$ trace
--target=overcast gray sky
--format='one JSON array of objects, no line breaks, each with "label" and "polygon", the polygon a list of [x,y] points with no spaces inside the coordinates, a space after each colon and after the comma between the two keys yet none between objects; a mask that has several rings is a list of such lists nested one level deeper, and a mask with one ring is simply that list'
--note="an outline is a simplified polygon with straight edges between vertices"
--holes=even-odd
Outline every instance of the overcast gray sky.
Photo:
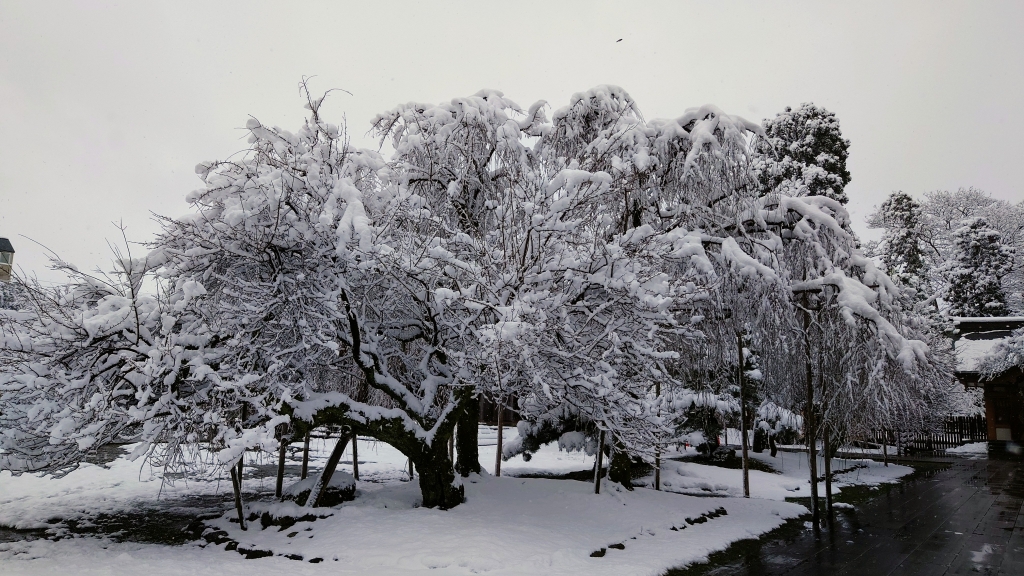
[{"label": "overcast gray sky", "polygon": [[87,269],[108,261],[107,239],[120,239],[111,221],[124,221],[131,239],[146,240],[156,231],[149,212],[175,216],[188,212],[183,196],[200,184],[192,168],[200,161],[225,157],[245,147],[243,126],[249,115],[287,129],[298,128],[304,111],[297,85],[302,76],[311,76],[314,92],[339,87],[324,110],[339,121],[345,115],[355,144],[371,145],[364,135],[374,114],[408,101],[440,102],[485,88],[499,89],[524,107],[541,98],[560,108],[573,93],[601,84],[619,84],[634,96],[646,118],[675,117],[688,108],[708,103],[755,121],[810,100],[837,113],[850,146],[850,209],[861,234],[865,215],[893,189],[919,195],[929,190],[976,186],[1009,201],[1024,199],[1019,173],[1024,151],[1024,2],[609,2],[297,2],[61,2],[0,0],[0,234],[15,243],[17,264],[49,280],[44,253],[23,234]]}]

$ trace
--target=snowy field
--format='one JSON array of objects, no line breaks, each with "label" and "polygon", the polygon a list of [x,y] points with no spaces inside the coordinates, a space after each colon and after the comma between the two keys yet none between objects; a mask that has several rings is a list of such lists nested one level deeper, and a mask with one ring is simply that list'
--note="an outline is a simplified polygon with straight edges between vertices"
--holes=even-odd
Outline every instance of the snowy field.
[{"label": "snowy field", "polygon": [[[245,533],[231,519],[230,483],[224,479],[164,484],[152,469],[121,457],[104,466],[88,464],[59,481],[0,473],[0,525],[22,529],[46,529],[65,538],[21,540],[0,544],[0,572],[6,574],[50,574],[74,568],[74,574],[277,574],[283,569],[295,574],[658,574],[671,567],[701,561],[739,539],[756,537],[805,512],[804,507],[783,499],[809,495],[805,454],[781,452],[775,459],[766,453],[753,456],[779,472],[751,471],[752,499],[741,499],[741,471],[666,459],[662,468],[662,492],[641,488],[628,492],[606,482],[599,497],[594,495],[592,483],[518,476],[568,473],[593,467],[593,458],[546,446],[528,462],[518,457],[502,463],[502,478],[493,477],[495,437],[493,429],[481,427],[481,463],[489,473],[466,480],[467,503],[447,512],[420,508],[418,483],[409,481],[407,460],[390,446],[362,440],[359,446],[360,479],[356,500],[322,512],[329,517],[279,530],[253,522]],[[99,515],[136,513],[141,510],[222,515],[207,522],[225,530],[243,549],[271,551],[276,556],[250,560],[221,546],[188,543],[180,546],[118,542],[108,537],[70,534],[65,528],[69,519],[85,526]],[[912,469],[865,460],[836,460],[836,492],[849,485],[894,482]],[[255,507],[273,498],[273,463],[267,462],[247,462],[245,493]],[[310,467],[315,471],[324,463],[334,440],[313,442]],[[297,480],[299,451],[289,454],[287,483]],[[352,472],[351,453],[347,453],[338,469]],[[513,439],[516,429],[505,429],[505,440]]]}]

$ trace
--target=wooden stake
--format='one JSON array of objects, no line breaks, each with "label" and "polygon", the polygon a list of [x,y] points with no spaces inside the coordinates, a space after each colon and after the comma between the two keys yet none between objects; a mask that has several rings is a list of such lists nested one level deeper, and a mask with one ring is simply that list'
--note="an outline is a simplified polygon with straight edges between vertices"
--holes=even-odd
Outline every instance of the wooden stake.
[{"label": "wooden stake", "polygon": [[308,474],[309,451],[310,445],[310,430],[306,430],[304,437],[304,444],[301,471],[301,479],[306,479]]},{"label": "wooden stake", "polygon": [[359,481],[358,444],[357,440],[358,436],[354,434],[351,441],[352,443],[352,456],[353,476],[355,480]]},{"label": "wooden stake", "polygon": [[242,461],[239,460],[238,466],[232,465],[230,471],[234,495],[234,499],[236,510],[238,516],[240,527],[243,531],[247,530],[241,494],[241,478],[239,473],[241,469]]},{"label": "wooden stake", "polygon": [[330,483],[332,477],[344,451],[350,439],[350,435],[343,431],[342,434],[328,459],[324,468],[318,477],[312,488],[305,504],[306,507],[315,507],[319,506],[320,501]]},{"label": "wooden stake", "polygon": [[605,441],[605,434],[604,430],[601,430],[599,436],[599,442],[597,456],[595,466],[595,476],[594,480],[595,484],[595,494],[600,494],[600,484],[601,472],[603,461],[603,448]]},{"label": "wooden stake", "polygon": [[287,444],[284,438],[284,434],[283,433],[280,441],[277,476],[275,491],[275,497],[279,499],[282,497],[283,489],[284,472],[286,459],[286,450]]},{"label": "wooden stake", "polygon": [[743,493],[745,498],[750,498],[749,471],[748,442],[747,427],[747,410],[745,381],[743,377],[743,347],[742,334],[737,331],[737,341],[738,363],[737,375],[740,391],[741,417],[741,431],[742,465]]},{"label": "wooden stake", "polygon": [[503,438],[503,417],[504,409],[502,405],[498,405],[497,424],[497,442],[495,466],[495,476],[500,478],[501,470],[501,461]]},{"label": "wooden stake", "polygon": [[[655,477],[654,482],[656,491],[660,491],[660,480],[661,482],[660,473],[661,464],[660,451],[660,445],[655,447]],[[656,380],[655,385],[655,389],[656,397],[660,397],[661,389],[660,380]],[[659,410],[659,417],[660,415],[660,408]]]},{"label": "wooden stake", "polygon": [[818,506],[816,431],[814,412],[814,389],[810,342],[810,312],[805,311],[803,315],[804,319],[804,336],[807,355],[805,364],[806,388],[807,399],[805,419],[805,435],[807,439],[809,454],[809,464],[812,520],[814,527],[818,528],[820,521],[820,514]]},{"label": "wooden stake", "polygon": [[831,484],[831,454],[829,427],[826,419],[823,423],[824,464],[825,469],[826,509],[826,514],[831,522],[833,511],[833,506]]}]

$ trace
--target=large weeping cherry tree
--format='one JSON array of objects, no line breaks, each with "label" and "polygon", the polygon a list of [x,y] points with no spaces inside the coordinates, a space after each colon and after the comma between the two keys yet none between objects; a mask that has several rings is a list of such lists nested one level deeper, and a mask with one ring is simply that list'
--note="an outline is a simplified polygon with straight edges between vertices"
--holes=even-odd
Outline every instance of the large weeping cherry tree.
[{"label": "large weeping cherry tree", "polygon": [[[803,378],[789,378],[789,384],[796,387],[784,396],[802,404],[804,430],[811,458],[809,469],[813,479],[818,477],[816,454],[817,439],[824,438],[827,483],[830,455],[851,430],[863,432],[874,426],[899,420],[907,427],[918,425],[945,402],[951,382],[949,360],[942,351],[934,352],[908,317],[898,287],[856,248],[856,240],[848,230],[847,213],[838,201],[824,197],[797,198],[784,195],[766,195],[762,219],[770,226],[777,226],[783,241],[782,271],[788,278],[789,293],[795,313],[794,323],[798,328],[792,374],[801,374]],[[812,513],[818,521],[817,482],[812,481]],[[825,494],[831,509],[830,491]]]},{"label": "large weeping cherry tree", "polygon": [[[679,292],[676,282],[663,271],[660,259],[667,245],[653,232],[622,225],[625,201],[617,174],[609,173],[591,144],[614,133],[616,123],[632,117],[630,100],[617,88],[599,88],[590,96],[579,96],[568,109],[557,111],[551,123],[546,122],[540,102],[523,111],[496,92],[485,92],[438,106],[409,105],[377,119],[378,131],[390,137],[396,152],[389,175],[400,194],[415,195],[432,214],[421,237],[438,265],[439,282],[432,296],[465,327],[448,349],[449,357],[459,364],[458,381],[503,403],[514,396],[527,423],[540,427],[554,420],[594,431],[604,429],[619,447],[640,453],[652,446],[659,426],[648,399],[657,373],[650,368],[668,354],[661,349],[661,332],[675,329],[671,305]],[[517,444],[510,444],[506,455],[516,452]]]}]

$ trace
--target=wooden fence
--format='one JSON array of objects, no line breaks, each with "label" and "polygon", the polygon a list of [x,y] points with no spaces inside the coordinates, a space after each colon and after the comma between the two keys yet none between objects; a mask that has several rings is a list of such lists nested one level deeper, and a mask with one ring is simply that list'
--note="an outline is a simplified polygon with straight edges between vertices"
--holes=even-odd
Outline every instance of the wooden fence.
[{"label": "wooden fence", "polygon": [[877,430],[873,432],[872,441],[879,444],[884,443],[890,446],[896,446],[899,453],[940,451],[974,442],[983,442],[988,440],[987,424],[984,416],[961,416],[948,418],[937,430],[925,431]]}]

